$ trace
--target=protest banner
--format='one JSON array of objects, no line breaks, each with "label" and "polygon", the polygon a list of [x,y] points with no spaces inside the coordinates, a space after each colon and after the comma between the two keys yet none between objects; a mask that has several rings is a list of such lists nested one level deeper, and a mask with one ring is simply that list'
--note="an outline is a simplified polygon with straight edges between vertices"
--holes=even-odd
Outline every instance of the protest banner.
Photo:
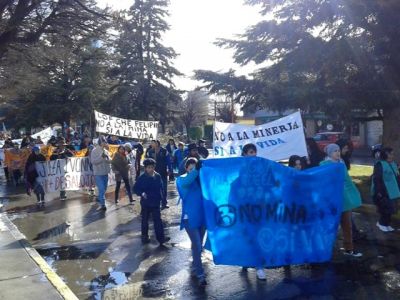
[{"label": "protest banner", "polygon": [[342,211],[344,182],[344,164],[331,164],[301,172],[266,159],[257,157],[241,157],[238,158],[204,160],[200,173],[202,191],[204,198],[204,209],[206,219],[209,249],[212,251],[215,264],[264,267],[272,267],[295,264],[326,262],[330,260]]},{"label": "protest banner", "polygon": [[115,117],[98,112],[94,110],[96,121],[96,131],[105,134],[137,139],[156,139],[158,131],[158,121],[145,121],[131,120],[120,118]]},{"label": "protest banner", "polygon": [[[40,137],[44,144],[47,144],[51,137],[52,136],[56,134],[55,130],[54,130],[50,127],[47,128],[37,133],[31,135],[31,137],[34,139],[38,139],[36,138]],[[15,139],[11,141],[14,143],[16,143],[20,145],[22,143],[22,139]]]},{"label": "protest banner", "polygon": [[47,144],[51,137],[51,136],[55,135],[55,130],[54,130],[50,127],[47,128],[39,132],[32,135],[32,138],[37,139],[39,136],[45,145],[46,144]]},{"label": "protest banner", "polygon": [[[92,166],[88,157],[83,158],[79,157],[71,157],[71,158],[42,162],[36,162],[36,169],[39,176],[38,179],[44,187],[46,193],[58,192],[62,190],[69,191],[76,191],[91,188],[96,185]],[[115,184],[115,174],[110,171],[109,178],[109,185]]]},{"label": "protest banner", "polygon": [[214,158],[219,158],[236,157],[241,156],[243,145],[250,143],[256,144],[257,149],[257,155],[272,160],[280,160],[289,158],[291,155],[308,156],[303,127],[300,111],[290,115],[266,124],[253,126],[230,123],[215,122],[214,129],[214,138],[213,142]]},{"label": "protest banner", "polygon": [[4,149],[4,165],[8,167],[11,170],[24,170],[26,162],[31,152],[29,149],[16,149],[10,148],[12,149]]}]

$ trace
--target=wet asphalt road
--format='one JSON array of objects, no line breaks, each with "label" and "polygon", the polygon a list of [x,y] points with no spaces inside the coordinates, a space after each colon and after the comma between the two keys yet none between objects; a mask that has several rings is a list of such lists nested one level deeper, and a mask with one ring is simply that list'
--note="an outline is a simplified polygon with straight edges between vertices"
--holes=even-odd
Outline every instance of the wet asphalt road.
[{"label": "wet asphalt road", "polygon": [[173,184],[169,185],[169,201],[171,208],[162,213],[167,235],[171,237],[171,241],[164,247],[160,248],[153,235],[151,244],[143,246],[140,239],[139,205],[128,206],[126,197],[118,207],[111,203],[112,194],[108,194],[108,209],[105,213],[97,211],[93,201],[85,193],[70,193],[67,201],[62,202],[57,199],[50,200],[43,209],[35,206],[35,199],[22,194],[24,189],[7,188],[3,181],[0,186],[0,199],[5,206],[11,220],[80,299],[400,299],[400,232],[384,234],[376,230],[376,216],[372,207],[364,208],[354,216],[359,228],[367,232],[367,239],[357,242],[356,247],[364,253],[363,259],[349,259],[342,256],[339,249],[341,239],[337,244],[332,262],[324,264],[297,266],[267,270],[267,282],[256,280],[255,270],[250,269],[245,273],[239,267],[215,266],[207,253],[204,258],[208,284],[207,288],[199,288],[190,276],[190,244],[185,232],[179,230],[180,207],[175,205],[177,201],[177,194]]}]

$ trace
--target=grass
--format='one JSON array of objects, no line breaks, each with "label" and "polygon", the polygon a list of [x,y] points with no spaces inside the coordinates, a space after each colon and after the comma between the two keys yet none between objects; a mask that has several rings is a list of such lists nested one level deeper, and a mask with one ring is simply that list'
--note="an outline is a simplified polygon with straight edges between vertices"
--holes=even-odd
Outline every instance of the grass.
[{"label": "grass", "polygon": [[370,195],[371,177],[371,176],[373,172],[373,166],[352,165],[350,170],[349,173],[360,192],[363,200],[365,200],[362,202],[369,202],[369,204],[372,200]]}]

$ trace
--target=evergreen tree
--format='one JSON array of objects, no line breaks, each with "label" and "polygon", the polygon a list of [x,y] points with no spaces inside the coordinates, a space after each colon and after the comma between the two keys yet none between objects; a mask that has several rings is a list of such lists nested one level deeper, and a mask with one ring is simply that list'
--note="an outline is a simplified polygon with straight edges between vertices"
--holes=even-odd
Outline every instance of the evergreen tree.
[{"label": "evergreen tree", "polygon": [[400,113],[400,51],[400,17],[400,2],[396,1],[372,0],[368,1],[350,0],[295,0],[287,1],[247,0],[249,4],[260,5],[265,19],[247,30],[239,39],[231,40],[222,39],[217,42],[220,46],[235,49],[235,61],[243,65],[253,62],[262,66],[249,78],[237,77],[231,72],[221,74],[205,71],[198,71],[196,75],[198,79],[205,80],[213,90],[233,95],[237,102],[248,105],[279,110],[290,108],[300,108],[307,111],[322,111],[339,116],[343,119],[353,119],[354,109],[367,115],[375,110],[384,119],[384,143],[400,149],[400,132],[398,128],[398,117]]},{"label": "evergreen tree", "polygon": [[[106,101],[110,85],[107,74],[110,63],[110,56],[107,50],[106,41],[102,35],[107,24],[99,23],[97,29],[87,36],[74,35],[70,37],[49,37],[21,52],[9,51],[9,57],[14,57],[15,62],[9,60],[3,73],[7,78],[11,79],[7,87],[9,94],[14,96],[7,102],[15,107],[10,112],[9,117],[13,117],[15,125],[38,126],[45,124],[69,122],[73,119],[89,123],[94,109]],[[17,67],[17,59],[22,67]]]},{"label": "evergreen tree", "polygon": [[96,5],[95,0],[62,0],[58,1],[50,0],[2,0],[0,3],[0,59],[11,49],[33,45],[40,40],[42,36],[59,35],[70,36],[79,29],[81,36],[89,34],[97,27],[98,21],[107,19],[107,11],[100,10]]},{"label": "evergreen tree", "polygon": [[172,61],[177,55],[173,49],[162,44],[162,34],[170,28],[165,19],[168,15],[167,9],[169,1],[159,0],[136,0],[128,11],[122,12],[118,23],[120,34],[117,44],[117,53],[119,57],[119,66],[112,71],[119,82],[114,88],[110,107],[118,116],[133,119],[141,119],[145,120],[150,117],[160,121],[162,126],[166,125],[168,112],[168,101],[176,102],[181,98],[173,83],[172,78],[181,74],[172,66]]}]

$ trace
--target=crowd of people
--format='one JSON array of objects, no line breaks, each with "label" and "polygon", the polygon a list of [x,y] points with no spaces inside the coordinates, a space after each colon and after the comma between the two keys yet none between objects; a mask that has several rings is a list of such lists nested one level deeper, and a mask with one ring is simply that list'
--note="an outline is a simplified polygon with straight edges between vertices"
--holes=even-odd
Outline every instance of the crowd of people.
[{"label": "crowd of people", "polygon": [[[299,171],[327,164],[340,163],[344,165],[344,186],[343,209],[340,220],[341,229],[343,234],[343,255],[356,258],[362,257],[362,253],[355,249],[354,241],[364,237],[356,227],[351,211],[361,206],[362,200],[359,192],[348,172],[350,168],[351,144],[345,140],[340,140],[333,144],[328,144],[323,152],[312,138],[307,138],[308,157],[301,157],[295,154],[289,158],[288,166]],[[206,228],[204,217],[197,212],[203,212],[202,203],[201,182],[199,178],[199,170],[202,165],[201,160],[193,153],[184,160],[184,169],[179,170],[182,175],[177,179],[177,186],[182,202],[181,228],[185,229],[192,243],[192,254],[193,260],[192,267],[193,273],[198,279],[200,285],[207,284],[205,275],[201,260],[201,252],[203,248],[203,239]],[[400,179],[398,166],[394,161],[394,152],[392,148],[382,148],[380,157],[375,164],[372,179],[371,195],[381,217],[376,224],[379,230],[387,233],[395,230],[391,225],[391,217],[396,211],[397,201],[400,197]],[[248,144],[243,147],[242,156],[246,157],[257,156],[257,147],[253,144]],[[248,266],[256,269],[256,275],[259,280],[266,280],[266,274],[263,266]],[[247,267],[242,268],[245,272]]]},{"label": "crowd of people", "polygon": [[[171,238],[165,236],[160,212],[168,207],[168,183],[176,181],[177,189],[182,200],[181,229],[185,229],[192,245],[192,271],[201,286],[207,284],[204,270],[202,266],[201,255],[206,228],[199,172],[202,166],[202,161],[210,156],[203,140],[187,145],[181,142],[176,143],[174,139],[170,139],[165,147],[157,140],[153,140],[147,148],[136,142],[123,141],[114,136],[99,136],[95,145],[89,136],[74,135],[69,139],[52,137],[47,143],[55,147],[50,159],[64,159],[72,156],[76,150],[88,149],[85,155],[89,157],[92,165],[97,189],[97,200],[99,204],[99,210],[107,211],[105,195],[108,187],[108,175],[112,169],[115,174],[115,204],[119,204],[121,184],[124,183],[129,203],[133,205],[135,201],[134,194],[140,197],[141,213],[141,238],[143,243],[149,243],[149,221],[152,216],[157,241],[162,245]],[[299,171],[327,164],[340,163],[344,165],[344,189],[343,210],[340,221],[343,238],[344,255],[361,258],[362,254],[355,249],[354,241],[363,237],[353,221],[352,210],[362,205],[362,200],[359,192],[348,173],[352,149],[348,141],[340,140],[333,144],[328,144],[323,152],[312,138],[307,138],[308,157],[294,155],[289,158],[288,166]],[[400,184],[399,169],[394,160],[393,148],[383,148],[375,164],[372,179],[371,194],[381,216],[376,225],[382,232],[394,231],[391,222],[391,217],[396,211],[397,204],[396,200],[400,198]],[[35,168],[35,162],[46,160],[40,152],[40,137],[34,141],[27,135],[20,145],[5,140],[4,148],[20,152],[20,148],[31,147],[32,151],[28,159],[23,172],[28,189],[36,195],[38,203],[44,203],[44,189],[37,180],[38,175]],[[253,144],[246,144],[242,150],[242,156],[246,157],[257,156],[257,147]],[[266,280],[265,266],[248,266],[256,269],[257,279]],[[109,151],[109,145],[118,145],[118,149],[113,157]],[[11,174],[17,184],[23,174],[21,172]],[[65,191],[60,191],[60,199],[65,200],[66,196]],[[10,175],[5,167],[6,177]]]}]

